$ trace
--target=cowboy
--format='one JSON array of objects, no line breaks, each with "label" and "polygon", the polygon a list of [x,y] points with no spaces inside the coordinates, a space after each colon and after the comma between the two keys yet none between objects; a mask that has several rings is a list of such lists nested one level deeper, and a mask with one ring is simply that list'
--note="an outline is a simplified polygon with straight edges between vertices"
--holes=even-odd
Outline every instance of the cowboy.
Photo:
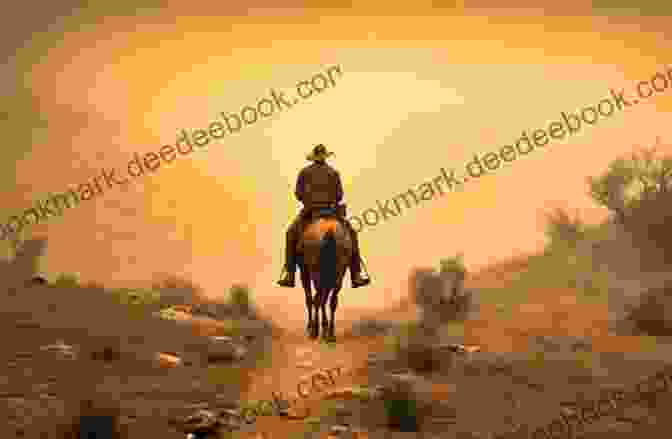
[{"label": "cowboy", "polygon": [[[314,162],[302,170],[297,179],[295,194],[296,198],[303,204],[303,208],[287,232],[286,239],[285,265],[282,278],[277,282],[281,287],[295,287],[296,255],[296,249],[305,221],[311,217],[311,213],[318,209],[335,208],[344,196],[339,172],[326,163],[326,158],[334,154],[323,145],[319,143],[305,159]],[[352,262],[350,267],[352,287],[356,288],[370,284],[370,279],[362,275],[361,264],[361,259],[356,231],[344,217],[344,209],[339,209],[337,217],[350,233],[353,246]]]}]

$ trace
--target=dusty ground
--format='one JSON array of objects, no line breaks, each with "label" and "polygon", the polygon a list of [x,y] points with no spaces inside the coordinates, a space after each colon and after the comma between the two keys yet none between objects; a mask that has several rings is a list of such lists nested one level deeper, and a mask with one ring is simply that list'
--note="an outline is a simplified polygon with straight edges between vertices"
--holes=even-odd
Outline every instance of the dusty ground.
[{"label": "dusty ground", "polygon": [[[105,304],[77,300],[70,303],[63,297],[44,297],[54,290],[35,288],[24,290],[5,290],[2,325],[4,334],[13,334],[4,344],[1,388],[2,410],[8,420],[4,437],[36,437],[40,430],[60,439],[53,431],[54,419],[65,420],[74,413],[72,405],[96,392],[110,396],[120,406],[132,432],[151,431],[164,437],[185,437],[166,427],[166,417],[193,404],[226,400],[271,400],[273,391],[295,396],[299,381],[318,370],[341,366],[345,372],[336,378],[335,388],[369,384],[368,357],[386,349],[383,335],[355,336],[348,331],[358,319],[365,317],[401,322],[417,319],[418,308],[407,300],[380,312],[352,311],[346,316],[341,313],[337,316],[337,343],[332,347],[307,339],[303,326],[274,328],[269,362],[256,367],[251,363],[244,367],[234,385],[212,386],[202,368],[188,367],[171,369],[157,368],[148,354],[176,345],[197,349],[200,340],[209,335],[220,335],[224,329],[221,322],[206,318],[192,318],[185,313],[173,330],[165,325],[144,333],[143,327],[110,327],[105,329],[99,324],[110,312],[85,316],[85,310],[105,309]],[[594,352],[628,353],[620,363],[625,372],[637,374],[628,358],[645,350],[641,338],[608,334],[608,310],[606,304],[577,304],[575,291],[544,289],[530,292],[526,301],[513,307],[510,314],[503,316],[490,304],[482,303],[478,314],[464,325],[465,343],[479,345],[487,353],[526,353],[530,337],[538,335],[562,335],[585,336],[592,339]],[[117,362],[60,359],[39,349],[60,339],[88,350],[143,332],[143,341],[138,345],[128,342],[121,351],[129,353]],[[307,425],[304,419],[291,420],[277,416],[258,417],[251,431],[241,432],[240,437],[288,438],[306,431]],[[456,388],[450,380],[434,380],[432,394],[436,400],[461,401],[465,394],[492,392],[493,385],[486,374],[480,378],[462,377]],[[497,266],[468,279],[467,286],[473,289],[496,288],[525,266],[524,261]],[[325,392],[313,392],[308,398],[300,400],[295,411],[299,418],[319,416]],[[551,403],[556,404],[549,384],[546,393]],[[53,310],[71,310],[72,319]],[[645,413],[651,419],[659,419],[651,409]],[[515,416],[527,416],[524,409]],[[498,409],[493,406],[490,412],[497,414]],[[649,427],[640,426],[635,433]]]},{"label": "dusty ground", "polygon": [[[512,312],[503,318],[493,305],[482,303],[478,315],[465,323],[465,341],[470,344],[480,345],[484,351],[494,353],[525,353],[528,349],[530,337],[539,335],[588,337],[593,342],[593,352],[629,353],[634,354],[646,351],[641,338],[632,336],[616,336],[608,333],[608,309],[606,304],[577,304],[576,291],[545,289],[530,292],[527,302],[513,307]],[[252,371],[248,377],[249,381],[242,398],[255,399],[271,399],[271,392],[295,393],[297,383],[312,370],[344,365],[348,371],[347,375],[339,378],[336,387],[367,384],[367,356],[372,353],[384,351],[383,336],[355,337],[346,335],[348,326],[365,313],[352,313],[349,319],[338,321],[340,333],[336,347],[328,348],[305,337],[301,328],[276,334],[274,344],[271,369]],[[305,424],[300,420],[289,420],[274,416],[258,418],[255,433],[246,433],[247,437],[257,437],[261,434],[268,438],[285,437],[305,431]],[[472,277],[467,282],[467,288],[496,288],[518,271],[525,269],[525,261],[519,261],[501,265]],[[416,318],[418,307],[406,301],[390,309],[374,314],[375,318],[385,320],[408,321]],[[313,395],[302,402],[301,407],[307,407],[311,415],[319,412],[320,395]],[[450,399],[450,385],[436,383],[436,398]]]}]

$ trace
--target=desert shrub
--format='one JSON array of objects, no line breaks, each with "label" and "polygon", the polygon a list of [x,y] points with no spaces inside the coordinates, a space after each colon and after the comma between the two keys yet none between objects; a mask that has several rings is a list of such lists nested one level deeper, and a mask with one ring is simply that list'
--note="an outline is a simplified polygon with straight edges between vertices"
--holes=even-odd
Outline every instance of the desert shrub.
[{"label": "desert shrub", "polygon": [[251,292],[248,286],[241,284],[236,284],[229,289],[228,296],[228,304],[232,309],[235,314],[239,315],[250,316],[255,314],[255,311],[251,297]]},{"label": "desert shrub", "polygon": [[413,398],[405,394],[398,393],[388,396],[384,401],[384,405],[389,428],[396,431],[409,432],[419,432],[419,425],[417,403]]},{"label": "desert shrub", "polygon": [[634,239],[634,244],[646,250],[647,256],[647,265],[668,265],[672,264],[672,228],[672,188],[669,192],[659,193],[639,202],[636,206],[631,209],[631,218],[624,228]]},{"label": "desert shrub", "polygon": [[60,439],[77,439],[87,437],[103,437],[113,439],[125,439],[129,437],[127,429],[123,427],[120,421],[121,413],[119,407],[106,400],[99,398],[94,399],[84,400],[80,403],[80,407],[77,414],[71,417],[67,423],[59,425],[57,429],[57,437]]},{"label": "desert shrub", "polygon": [[553,248],[560,246],[568,246],[572,247],[583,237],[584,231],[584,225],[576,214],[573,218],[565,209],[557,208],[546,214],[546,228],[545,233],[547,240],[547,246]]},{"label": "desert shrub", "polygon": [[440,261],[440,269],[441,273],[459,273],[466,274],[466,267],[464,263],[463,257],[463,253],[458,253],[455,257],[445,258]]},{"label": "desert shrub", "polygon": [[672,287],[667,286],[665,287],[649,289],[641,298],[640,302],[629,314],[628,318],[633,322],[636,329],[641,333],[652,336],[667,336],[672,335]]},{"label": "desert shrub", "polygon": [[441,326],[441,333],[449,337],[464,337],[465,333],[465,327],[464,322],[449,322]]},{"label": "desert shrub", "polygon": [[420,334],[421,328],[416,322],[406,322],[400,326],[397,330],[387,335],[385,339],[388,346],[388,348],[399,351],[408,347],[409,343]]},{"label": "desert shrub", "polygon": [[40,265],[40,260],[45,251],[47,242],[46,239],[10,239],[10,240],[4,244],[6,258],[1,266],[3,270],[2,274],[4,282],[10,281],[12,283],[23,284],[38,274]]},{"label": "desert shrub", "polygon": [[168,320],[177,320],[177,316],[178,317],[177,313],[174,309],[169,307],[170,308],[165,308],[160,310],[158,314],[161,319]]},{"label": "desert shrub", "polygon": [[250,291],[248,287],[244,285],[235,285],[230,288],[229,293],[229,301],[232,305],[247,309],[251,304],[250,295]]},{"label": "desert shrub", "polygon": [[139,289],[119,288],[110,291],[116,302],[123,306],[127,307],[129,317],[133,319],[142,319],[150,315],[153,311],[157,310],[160,297],[158,292],[151,290]]},{"label": "desert shrub", "polygon": [[113,292],[116,296],[121,304],[130,305],[152,305],[158,303],[160,299],[160,293],[154,290],[136,289],[128,289],[127,288],[114,290]]},{"label": "desert shrub", "polygon": [[202,301],[203,292],[202,288],[195,283],[188,279],[182,278],[175,275],[169,274],[167,275],[162,275],[160,280],[154,281],[150,289],[158,292],[160,297],[158,303],[161,308],[183,304],[193,304]]},{"label": "desert shrub", "polygon": [[537,350],[530,352],[528,362],[532,367],[537,368],[543,368],[546,363],[546,354],[542,351]]},{"label": "desert shrub", "polygon": [[589,370],[593,368],[594,362],[594,355],[591,351],[579,350],[574,353],[576,363],[582,368]]},{"label": "desert shrub", "polygon": [[654,336],[646,335],[640,336],[641,345],[640,343],[642,352],[654,352],[659,348],[658,339]]},{"label": "desert shrub", "polygon": [[627,224],[632,216],[632,210],[637,208],[642,202],[654,198],[661,193],[668,193],[672,191],[672,156],[660,153],[660,138],[657,138],[654,146],[647,148],[637,148],[630,155],[618,157],[609,164],[607,170],[598,176],[588,178],[589,192],[594,201],[610,210],[614,215],[616,222],[623,224]]},{"label": "desert shrub", "polygon": [[212,365],[207,367],[207,379],[209,383],[215,386],[232,386],[240,382],[244,375],[244,370],[238,365],[234,364],[228,365]]},{"label": "desert shrub", "polygon": [[434,344],[436,340],[431,333],[420,324],[413,322],[409,322],[402,326],[396,331],[386,336],[385,341],[387,348],[394,353],[395,357],[411,369],[420,373],[428,373],[437,370],[440,366],[440,362]]},{"label": "desert shrub", "polygon": [[53,283],[53,286],[63,288],[71,288],[75,287],[75,288],[80,286],[79,277],[76,273],[61,273],[55,280]]}]

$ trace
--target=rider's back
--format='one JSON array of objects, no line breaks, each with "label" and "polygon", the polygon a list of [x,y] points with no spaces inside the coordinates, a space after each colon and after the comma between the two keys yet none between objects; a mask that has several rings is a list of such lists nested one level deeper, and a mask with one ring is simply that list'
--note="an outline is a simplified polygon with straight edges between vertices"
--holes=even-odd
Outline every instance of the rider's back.
[{"label": "rider's back", "polygon": [[316,162],[304,168],[303,168],[299,175],[297,183],[297,196],[303,203],[306,208],[311,209],[333,206],[341,201],[343,195],[339,172],[327,164]]}]

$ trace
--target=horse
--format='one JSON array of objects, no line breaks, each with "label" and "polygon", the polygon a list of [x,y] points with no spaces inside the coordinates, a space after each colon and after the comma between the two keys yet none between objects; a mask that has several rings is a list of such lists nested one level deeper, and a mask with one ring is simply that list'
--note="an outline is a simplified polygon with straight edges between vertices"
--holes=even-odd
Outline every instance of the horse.
[{"label": "horse", "polygon": [[[322,213],[313,216],[307,223],[304,228],[297,246],[298,265],[301,275],[301,281],[305,294],[307,313],[307,323],[306,332],[310,338],[317,339],[320,335],[319,326],[319,313],[321,309],[322,338],[326,341],[335,341],[335,314],[338,304],[338,294],[342,288],[344,276],[350,265],[353,253],[352,241],[348,231],[336,215],[328,213]],[[327,317],[326,304],[330,299],[330,318]],[[315,296],[312,295],[311,287],[315,287]]]}]

